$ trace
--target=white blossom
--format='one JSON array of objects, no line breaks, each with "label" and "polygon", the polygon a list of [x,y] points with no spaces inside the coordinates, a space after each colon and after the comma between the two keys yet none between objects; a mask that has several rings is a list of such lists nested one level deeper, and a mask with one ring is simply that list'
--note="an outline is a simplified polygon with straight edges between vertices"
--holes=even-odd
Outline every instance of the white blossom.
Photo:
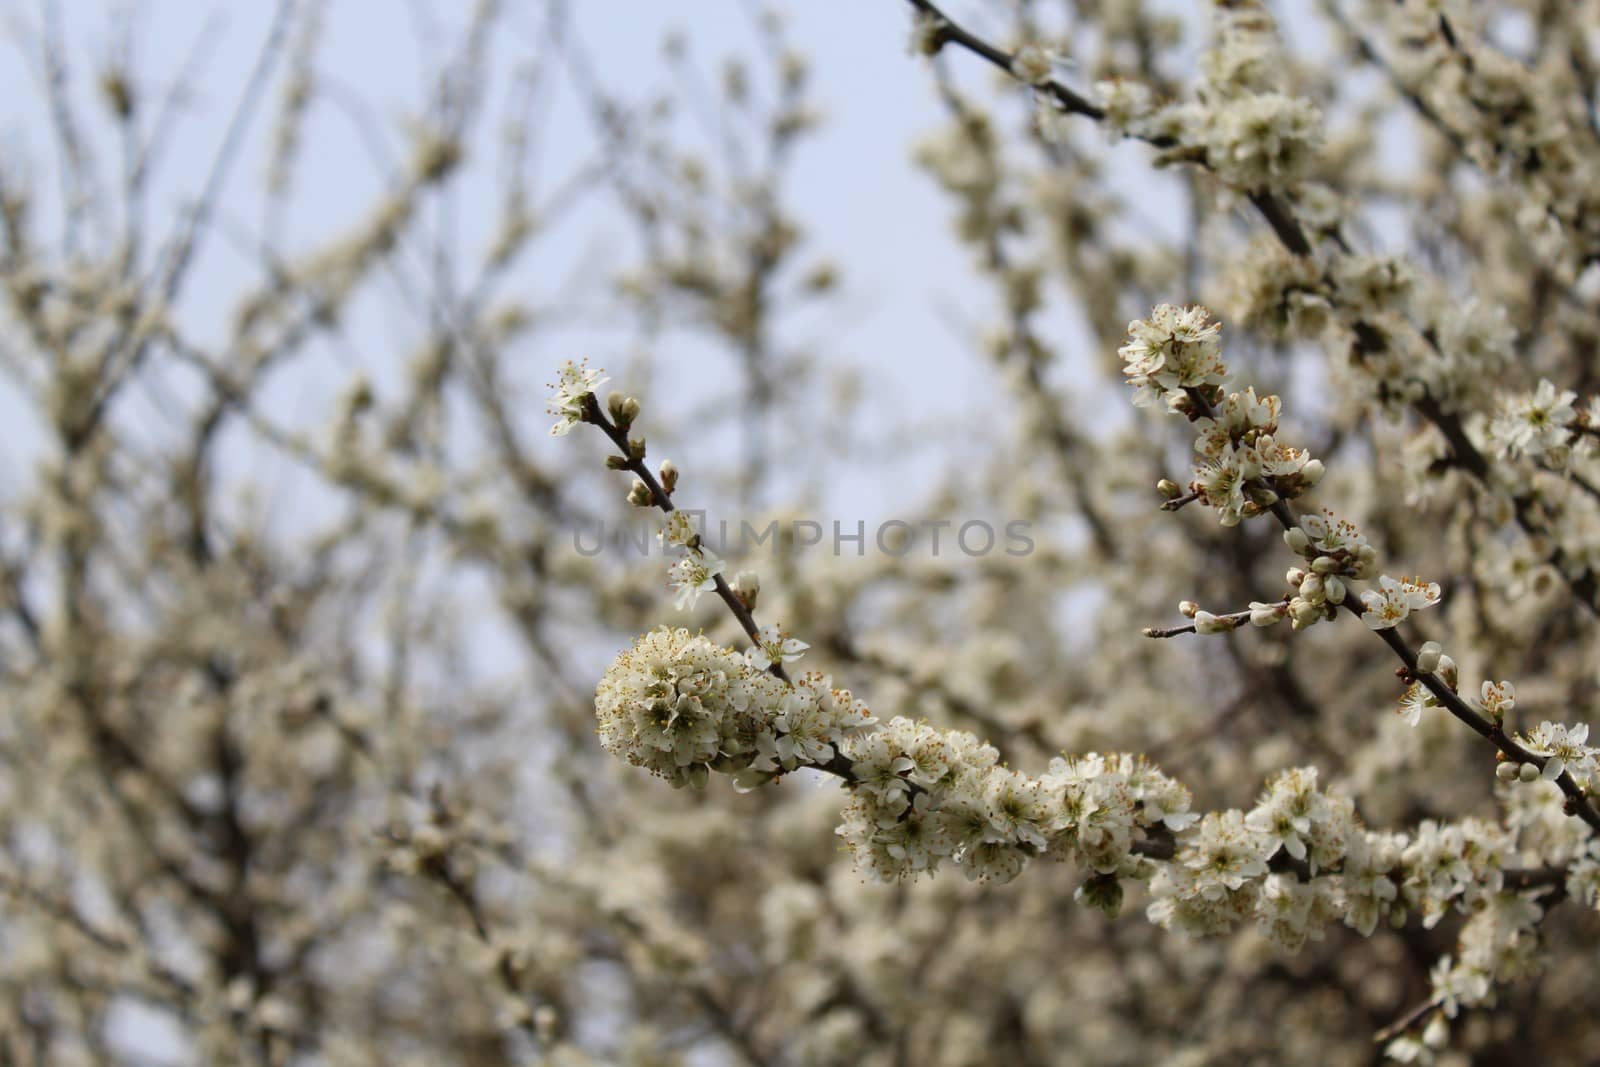
[{"label": "white blossom", "polygon": [[1395,579],[1385,574],[1379,577],[1379,589],[1362,592],[1361,600],[1365,610],[1362,615],[1363,621],[1374,630],[1392,628],[1406,619],[1411,611],[1424,609],[1438,603],[1440,596],[1439,584],[1410,578]]},{"label": "white blossom", "polygon": [[762,629],[755,639],[755,643],[745,653],[746,660],[754,668],[764,670],[776,663],[788,663],[798,661],[810,646],[806,643],[791,637],[775,626],[769,626]]},{"label": "white blossom", "polygon": [[598,387],[608,381],[600,369],[589,369],[586,358],[581,364],[568,360],[563,362],[559,370],[557,382],[550,385],[551,390],[549,414],[557,416],[557,421],[550,430],[551,436],[563,436],[582,420],[584,399],[593,394]]},{"label": "white blossom", "polygon": [[677,610],[693,609],[698,602],[701,593],[715,588],[717,576],[723,572],[725,562],[707,549],[703,549],[697,554],[691,553],[675,562],[669,569],[669,583],[676,593],[674,604]]},{"label": "white blossom", "polygon": [[1540,774],[1545,781],[1552,781],[1568,771],[1581,783],[1596,771],[1596,748],[1587,745],[1588,725],[1582,723],[1571,725],[1544,721],[1526,736],[1525,743],[1530,750],[1547,758]]}]

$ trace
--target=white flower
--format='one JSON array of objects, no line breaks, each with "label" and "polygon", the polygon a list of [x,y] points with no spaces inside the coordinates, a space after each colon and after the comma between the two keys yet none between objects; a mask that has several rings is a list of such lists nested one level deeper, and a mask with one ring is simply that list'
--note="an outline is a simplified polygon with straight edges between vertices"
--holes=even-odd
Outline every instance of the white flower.
[{"label": "white flower", "polygon": [[903,752],[897,736],[909,721],[896,716],[884,729],[861,733],[850,739],[844,748],[844,754],[851,762],[851,771],[857,783],[857,791],[871,794],[876,802],[897,815],[907,806],[911,783],[906,776],[917,767],[915,762]]},{"label": "white flower", "polygon": [[1600,863],[1590,856],[1585,856],[1576,861],[1570,868],[1566,882],[1567,893],[1574,899],[1591,908],[1600,906]]},{"label": "white flower", "polygon": [[1217,899],[1226,890],[1238,890],[1249,881],[1267,873],[1266,860],[1272,847],[1268,838],[1249,827],[1242,812],[1231,810],[1208,813],[1202,817],[1197,834],[1180,854],[1179,862],[1191,871],[1199,881],[1197,887],[1199,895],[1208,899]]},{"label": "white flower", "polygon": [[689,546],[699,536],[694,523],[686,511],[674,510],[667,517],[661,531],[658,536],[663,546]]},{"label": "white flower", "polygon": [[1322,554],[1333,555],[1356,552],[1367,546],[1367,542],[1354,525],[1345,520],[1336,519],[1331,512],[1325,511],[1321,514],[1305,514],[1300,521],[1300,525],[1312,546]]},{"label": "white flower", "polygon": [[1226,379],[1226,368],[1221,359],[1220,325],[1210,320],[1210,312],[1202,306],[1180,308],[1167,303],[1155,308],[1148,319],[1136,320],[1128,324],[1129,340],[1117,353],[1125,362],[1125,377],[1135,389],[1134,404],[1149,407],[1161,394],[1177,389],[1222,384]]},{"label": "white flower", "polygon": [[715,588],[717,576],[723,572],[726,563],[710,551],[703,549],[698,556],[691,554],[673,564],[669,570],[669,583],[676,592],[675,605],[677,610],[693,609],[697,604],[701,593]]},{"label": "white flower", "polygon": [[1054,66],[1054,59],[1050,53],[1037,45],[1030,44],[1023,47],[1013,56],[1010,65],[1012,74],[1021,81],[1034,86],[1045,85],[1050,81]]},{"label": "white flower", "polygon": [[1365,936],[1369,936],[1399,896],[1399,889],[1389,874],[1399,864],[1404,842],[1403,835],[1369,833],[1353,835],[1343,868],[1342,879],[1346,903],[1345,923]]},{"label": "white flower", "polygon": [[1414,682],[1406,690],[1399,702],[1397,711],[1412,728],[1419,725],[1422,712],[1425,708],[1437,706],[1437,700],[1430,691],[1420,683]]},{"label": "white flower", "polygon": [[1139,125],[1154,110],[1155,98],[1151,89],[1142,83],[1116,78],[1097,81],[1091,85],[1096,101],[1105,113],[1105,124],[1109,130],[1124,134],[1137,131]]},{"label": "white flower", "polygon": [[1019,847],[1005,843],[984,841],[968,847],[963,852],[960,861],[964,873],[969,880],[994,882],[1004,884],[1014,880],[1029,862],[1029,855]]},{"label": "white flower", "polygon": [[1485,679],[1481,687],[1481,703],[1485,711],[1494,719],[1503,720],[1506,714],[1515,707],[1515,689],[1510,681],[1493,682]]},{"label": "white flower", "polygon": [[1544,721],[1525,738],[1525,744],[1533,751],[1547,758],[1540,777],[1547,781],[1553,781],[1566,771],[1581,780],[1596,771],[1596,749],[1587,745],[1588,725],[1580,723],[1572,726]]},{"label": "white flower", "polygon": [[834,752],[831,742],[834,736],[834,724],[831,709],[824,706],[816,691],[808,687],[798,687],[783,697],[774,725],[780,732],[776,738],[776,753],[783,765],[791,770],[798,763],[822,764],[832,759]]},{"label": "white flower", "polygon": [[1361,599],[1365,609],[1361,618],[1371,629],[1378,630],[1392,628],[1407,617],[1411,611],[1435,605],[1440,600],[1440,588],[1437,583],[1424,583],[1419,579],[1395,579],[1387,575],[1379,577],[1379,590],[1363,592]]},{"label": "white flower", "polygon": [[1286,188],[1298,182],[1315,156],[1321,142],[1322,115],[1309,101],[1274,92],[1249,95],[1225,102],[1207,111],[1204,137],[1207,163],[1224,182],[1247,191]]},{"label": "white flower", "polygon": [[559,370],[558,381],[550,385],[551,390],[549,414],[557,416],[558,421],[551,427],[551,436],[563,436],[582,420],[584,398],[594,393],[597,387],[611,379],[603,377],[601,369],[589,369],[586,358],[581,364],[575,364],[570,360],[564,361]]},{"label": "white flower", "polygon": [[1246,499],[1244,492],[1247,476],[1241,465],[1246,450],[1230,449],[1218,458],[1195,468],[1193,486],[1201,495],[1207,505],[1216,509],[1221,524],[1226,527],[1235,526],[1242,520]]},{"label": "white flower", "polygon": [[1559,456],[1568,442],[1568,428],[1576,418],[1574,403],[1577,394],[1569,390],[1559,390],[1549,381],[1542,378],[1535,392],[1510,401],[1490,425],[1490,437],[1496,452],[1501,456],[1521,454],[1535,457],[1553,453]]},{"label": "white flower", "polygon": [[1331,813],[1316,784],[1317,774],[1315,768],[1296,768],[1284,772],[1272,780],[1255,808],[1245,816],[1245,825],[1265,839],[1268,857],[1281,847],[1295,859],[1304,860],[1307,856],[1307,843],[1311,839],[1314,823],[1328,820]]},{"label": "white flower", "polygon": [[1051,820],[1051,807],[1047,792],[1039,781],[1023,774],[1003,768],[995,768],[987,775],[983,797],[989,827],[985,834],[987,840],[1018,843],[1042,849],[1048,842],[1040,828]]},{"label": "white flower", "polygon": [[752,647],[744,653],[748,664],[758,670],[768,669],[775,663],[787,663],[799,660],[809,645],[791,637],[775,626],[767,626],[759,632]]}]

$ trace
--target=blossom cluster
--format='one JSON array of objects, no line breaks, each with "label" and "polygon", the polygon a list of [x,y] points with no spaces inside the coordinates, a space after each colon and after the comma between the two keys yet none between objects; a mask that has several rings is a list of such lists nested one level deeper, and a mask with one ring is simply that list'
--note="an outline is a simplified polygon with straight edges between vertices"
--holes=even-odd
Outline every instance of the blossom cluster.
[{"label": "blossom cluster", "polygon": [[[813,673],[790,685],[750,666],[745,657],[686,630],[662,628],[646,635],[614,661],[596,693],[600,736],[605,749],[678,785],[704,785],[711,771],[728,774],[741,790],[756,788],[789,771],[812,767],[840,776],[849,795],[837,831],[861,869],[882,882],[920,876],[952,863],[971,880],[1010,883],[1036,858],[1070,862],[1088,873],[1077,894],[1081,902],[1116,913],[1127,881],[1148,883],[1150,922],[1190,935],[1215,935],[1251,922],[1275,943],[1294,951],[1339,921],[1368,936],[1385,919],[1399,924],[1413,912],[1430,928],[1452,910],[1475,915],[1505,894],[1503,871],[1514,852],[1508,831],[1482,820],[1422,824],[1414,834],[1374,832],[1363,827],[1349,798],[1322,790],[1315,768],[1292,768],[1271,779],[1251,809],[1192,812],[1190,791],[1141,757],[1125,754],[1059,756],[1037,777],[1002,765],[998,751],[975,735],[898,717],[881,724],[848,693]],[[1487,980],[1509,968],[1508,943],[1487,930],[1477,951],[1465,942],[1458,964]],[[1593,762],[1592,749],[1571,756]],[[1600,883],[1587,866],[1579,877]]]},{"label": "blossom cluster", "polygon": [[1140,877],[1145,862],[1132,851],[1137,834],[1159,826],[1175,831],[1193,822],[1188,791],[1137,756],[1092,754],[1055,758],[1043,776],[1034,777],[999,764],[997,751],[968,732],[940,729],[897,716],[882,729],[854,738],[844,749],[852,767],[853,789],[839,831],[860,866],[883,881],[932,872],[947,860],[957,865],[969,879],[1009,883],[1037,856],[1072,861],[1101,875]]},{"label": "blossom cluster", "polygon": [[1129,340],[1119,351],[1137,406],[1154,406],[1158,401],[1192,419],[1197,433],[1195,448],[1202,458],[1189,488],[1216,512],[1223,526],[1237,525],[1243,518],[1263,512],[1282,499],[1295,498],[1317,483],[1324,474],[1323,465],[1306,451],[1276,439],[1281,402],[1277,395],[1258,396],[1253,388],[1222,395],[1229,374],[1221,357],[1220,328],[1203,306],[1181,308],[1166,304],[1156,307],[1148,318],[1129,323]]},{"label": "blossom cluster", "polygon": [[802,764],[828,763],[846,737],[873,724],[871,713],[845,690],[832,689],[828,678],[813,674],[798,679],[792,686],[750,665],[745,656],[686,630],[662,627],[644,635],[614,660],[595,693],[599,737],[606,750],[679,786],[704,784],[712,770],[757,782]]},{"label": "blossom cluster", "polygon": [[1282,91],[1276,83],[1278,43],[1268,21],[1247,4],[1219,13],[1219,41],[1205,54],[1204,81],[1192,99],[1158,106],[1149,88],[1121,78],[1096,82],[1095,93],[1109,126],[1117,132],[1163,145],[1168,160],[1201,162],[1226,186],[1250,194],[1291,189],[1305,178],[1323,144],[1323,116],[1311,101]]},{"label": "blossom cluster", "polygon": [[[1127,343],[1119,350],[1136,405],[1151,406],[1161,399],[1170,411],[1188,416],[1196,433],[1195,450],[1203,457],[1189,486],[1194,498],[1215,509],[1223,526],[1232,526],[1303,494],[1322,479],[1325,467],[1305,450],[1277,440],[1281,401],[1276,395],[1259,396],[1253,387],[1223,394],[1230,377],[1221,356],[1220,329],[1205,308],[1159,305],[1148,318],[1129,323]],[[1303,557],[1307,565],[1291,567],[1284,576],[1290,591],[1280,602],[1251,602],[1249,611],[1225,617],[1193,608],[1184,612],[1195,620],[1197,633],[1226,633],[1247,619],[1256,626],[1270,626],[1287,617],[1296,630],[1333,617],[1347,596],[1346,582],[1377,579],[1378,588],[1361,593],[1362,619],[1374,630],[1394,627],[1412,612],[1438,604],[1442,593],[1438,583],[1377,574],[1377,552],[1351,523],[1326,512],[1305,514],[1284,532],[1285,545]]]}]

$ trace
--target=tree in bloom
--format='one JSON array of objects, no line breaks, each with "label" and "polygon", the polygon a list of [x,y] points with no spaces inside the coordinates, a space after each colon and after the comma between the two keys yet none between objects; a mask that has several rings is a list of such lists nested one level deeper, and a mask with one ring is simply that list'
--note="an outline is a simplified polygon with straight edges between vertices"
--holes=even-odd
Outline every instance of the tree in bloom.
[{"label": "tree in bloom", "polygon": [[[1600,751],[1588,743],[1600,686],[1600,462],[1595,453],[1600,229],[1595,0],[1540,5],[1429,0],[1234,0],[1212,6],[903,0],[874,5],[640,5],[623,26],[589,3],[411,5],[383,24],[315,0],[235,6],[169,58],[162,17],[115,19],[46,0],[8,21],[27,80],[4,106],[13,134],[0,175],[0,401],[11,429],[0,528],[0,1063],[30,1065],[763,1065],[1588,1063],[1600,897]],[[881,183],[860,159],[915,124],[905,175]],[[350,59],[377,51],[417,58],[400,98]],[[682,25],[651,60],[633,46],[661,7]],[[827,116],[856,140],[829,160]]]}]

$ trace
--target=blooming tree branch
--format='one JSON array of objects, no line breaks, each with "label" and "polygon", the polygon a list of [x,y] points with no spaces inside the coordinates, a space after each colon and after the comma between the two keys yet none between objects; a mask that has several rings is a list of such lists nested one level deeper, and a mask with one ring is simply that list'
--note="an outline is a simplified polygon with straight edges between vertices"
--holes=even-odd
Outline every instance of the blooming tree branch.
[{"label": "blooming tree branch", "polygon": [[[1071,862],[1088,872],[1077,898],[1115,915],[1129,883],[1147,886],[1151,922],[1193,934],[1219,934],[1252,919],[1271,939],[1293,950],[1337,920],[1369,935],[1384,916],[1398,922],[1415,909],[1430,927],[1452,909],[1470,914],[1458,964],[1446,959],[1435,973],[1437,993],[1415,1020],[1440,1020],[1488,996],[1495,979],[1519,974],[1552,889],[1594,899],[1600,864],[1586,857],[1565,870],[1516,870],[1507,832],[1481,820],[1422,824],[1412,836],[1362,828],[1350,799],[1320,790],[1314,768],[1291,769],[1273,778],[1251,811],[1192,812],[1189,790],[1134,756],[1057,757],[1038,778],[1006,767],[995,749],[973,735],[897,717],[885,723],[822,674],[792,680],[689,631],[662,628],[644,636],[612,664],[595,695],[601,743],[615,755],[679,785],[704,786],[713,772],[729,775],[741,791],[759,788],[790,772],[813,768],[840,778],[849,796],[838,831],[861,868],[884,880],[923,876],[950,862],[975,881],[1010,882],[1038,857]],[[1558,783],[1585,822],[1596,817],[1568,766],[1586,776],[1597,768],[1581,727],[1570,739],[1548,723],[1539,732],[1546,755],[1512,739],[1499,724],[1513,699],[1510,689],[1485,686],[1486,717],[1459,700],[1448,661],[1435,645],[1414,654],[1394,632],[1396,623],[1439,600],[1437,585],[1376,575],[1378,554],[1348,523],[1311,514],[1296,522],[1288,503],[1320,480],[1323,467],[1305,451],[1277,440],[1278,398],[1224,391],[1230,377],[1220,353],[1219,328],[1203,309],[1162,307],[1133,325],[1122,353],[1137,403],[1183,414],[1196,426],[1203,458],[1190,490],[1227,525],[1270,512],[1309,566],[1290,571],[1292,593],[1277,602],[1218,616],[1186,603],[1193,626],[1146,634],[1226,633],[1248,622],[1265,627],[1288,617],[1298,630],[1347,610],[1379,633],[1405,662],[1406,677],[1516,761]],[[622,425],[605,420],[594,392],[599,373],[567,364],[552,403],[559,433],[579,421],[601,424],[639,480],[635,489],[673,519],[668,487],[643,468],[643,443],[625,436],[637,403],[614,395],[609,406]],[[1360,611],[1344,584],[1378,577],[1378,589],[1362,593]]]}]

